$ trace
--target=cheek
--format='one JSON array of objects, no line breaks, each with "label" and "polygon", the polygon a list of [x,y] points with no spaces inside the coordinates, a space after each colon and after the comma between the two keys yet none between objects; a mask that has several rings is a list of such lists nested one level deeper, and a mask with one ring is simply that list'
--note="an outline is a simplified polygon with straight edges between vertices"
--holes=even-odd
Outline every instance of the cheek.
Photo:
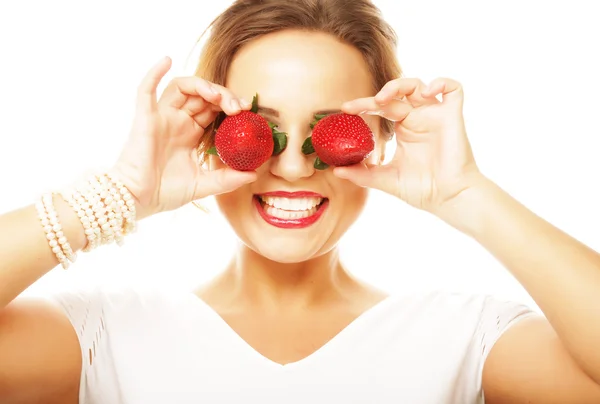
[{"label": "cheek", "polygon": [[369,192],[367,188],[360,187],[349,181],[335,178],[334,192],[337,207],[336,209],[341,213],[341,220],[344,221],[348,220],[353,222],[364,207],[368,198]]},{"label": "cheek", "polygon": [[362,211],[366,203],[369,193],[367,188],[360,187],[353,185],[351,185],[353,189],[348,200],[347,205],[353,210],[358,212]]},{"label": "cheek", "polygon": [[218,208],[221,214],[225,217],[227,221],[231,221],[233,219],[232,216],[236,211],[235,206],[235,199],[229,194],[222,194],[214,197]]},{"label": "cheek", "polygon": [[234,227],[241,217],[247,214],[248,209],[251,205],[251,195],[247,187],[242,187],[232,192],[216,195],[215,200],[219,209],[226,219],[231,222]]},{"label": "cheek", "polygon": [[[218,195],[215,196],[215,200],[220,211],[225,217],[229,221],[235,222],[237,217],[239,217],[241,201],[247,192],[243,192],[246,187],[242,187],[231,192]],[[210,170],[212,171],[225,168],[226,164],[223,163],[218,156],[210,155],[208,161]]]},{"label": "cheek", "polygon": [[344,185],[343,198],[338,199],[338,202],[334,208],[336,212],[336,219],[333,221],[334,227],[331,234],[330,242],[336,244],[344,235],[357,221],[366,207],[369,193],[368,189],[356,186],[352,184]]}]

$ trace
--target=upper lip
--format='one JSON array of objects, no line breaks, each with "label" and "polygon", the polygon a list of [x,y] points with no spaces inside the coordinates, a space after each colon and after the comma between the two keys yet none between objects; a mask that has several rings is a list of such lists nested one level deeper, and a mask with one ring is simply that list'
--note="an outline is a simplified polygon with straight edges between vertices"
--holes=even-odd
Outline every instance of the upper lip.
[{"label": "upper lip", "polygon": [[291,198],[312,197],[325,198],[325,196],[315,192],[306,190],[296,191],[284,191],[273,191],[257,194],[259,196],[265,196],[280,197]]}]

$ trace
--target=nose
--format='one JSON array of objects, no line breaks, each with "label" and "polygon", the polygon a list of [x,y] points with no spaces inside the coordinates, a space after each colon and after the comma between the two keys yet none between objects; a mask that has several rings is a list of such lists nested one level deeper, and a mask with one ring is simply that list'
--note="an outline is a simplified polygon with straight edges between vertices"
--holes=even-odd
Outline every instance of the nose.
[{"label": "nose", "polygon": [[306,130],[298,127],[296,128],[287,128],[287,145],[284,151],[280,154],[272,158],[270,166],[270,171],[273,175],[281,178],[289,182],[294,182],[304,178],[310,177],[314,173],[315,169],[311,158],[303,154],[301,148],[304,141],[309,134]]}]

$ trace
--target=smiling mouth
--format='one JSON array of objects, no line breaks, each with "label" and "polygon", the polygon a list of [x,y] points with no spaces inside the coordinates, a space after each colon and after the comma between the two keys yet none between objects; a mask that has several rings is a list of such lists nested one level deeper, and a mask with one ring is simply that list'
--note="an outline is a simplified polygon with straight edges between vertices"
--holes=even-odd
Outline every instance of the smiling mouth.
[{"label": "smiling mouth", "polygon": [[268,223],[276,227],[289,229],[294,228],[304,228],[312,225],[320,218],[326,209],[329,202],[328,198],[316,196],[288,197],[283,197],[267,195],[254,195],[254,202],[261,217]]}]

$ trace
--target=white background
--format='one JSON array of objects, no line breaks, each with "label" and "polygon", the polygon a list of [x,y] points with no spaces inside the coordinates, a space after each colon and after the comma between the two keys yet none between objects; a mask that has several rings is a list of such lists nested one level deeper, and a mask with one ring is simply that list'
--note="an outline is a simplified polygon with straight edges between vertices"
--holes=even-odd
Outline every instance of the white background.
[{"label": "white background", "polygon": [[[598,233],[600,197],[598,193],[600,91],[598,48],[600,29],[592,1],[499,1],[376,1],[399,34],[399,58],[406,76],[417,76],[426,81],[443,75],[462,81],[466,95],[465,115],[469,135],[479,164],[483,171],[531,209],[595,249],[600,249]],[[0,1],[0,213],[31,203],[42,192],[67,184],[89,169],[111,165],[129,131],[136,86],[149,67],[165,54],[173,57],[175,66],[167,78],[192,72],[194,59],[186,60],[205,27],[230,1],[178,0],[143,2],[109,0],[100,2],[61,0],[48,1]],[[366,213],[344,239],[342,253],[349,268],[359,277],[389,291],[440,288],[495,294],[533,304],[519,284],[480,246],[443,223],[382,194],[373,192]],[[49,293],[82,282],[167,284],[192,286],[214,276],[227,261],[236,238],[214,208],[208,215],[191,206],[143,221],[139,233],[129,239],[125,248],[107,247],[82,257],[67,273],[57,268],[29,289],[27,293]]]}]

